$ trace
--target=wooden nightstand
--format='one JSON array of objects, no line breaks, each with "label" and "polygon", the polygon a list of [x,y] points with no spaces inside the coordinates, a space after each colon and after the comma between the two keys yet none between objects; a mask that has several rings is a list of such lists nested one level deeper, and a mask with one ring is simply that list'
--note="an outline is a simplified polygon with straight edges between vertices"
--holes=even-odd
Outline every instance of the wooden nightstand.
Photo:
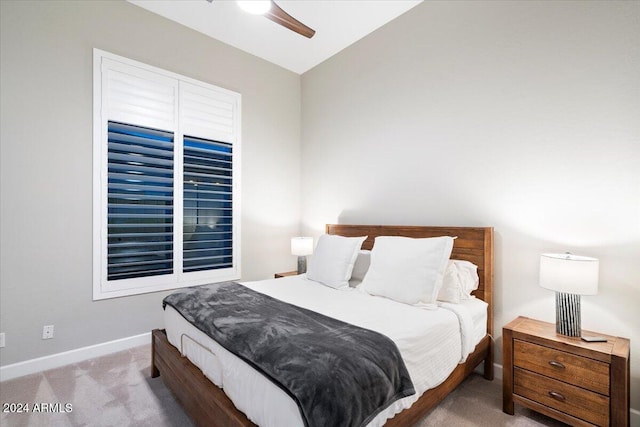
[{"label": "wooden nightstand", "polygon": [[589,343],[577,338],[566,337],[555,332],[555,324],[519,317],[503,327],[503,412],[514,415],[514,402],[574,426],[629,426],[629,409],[630,367],[629,363],[630,343],[628,339],[583,331],[583,336],[604,336],[608,342]]},{"label": "wooden nightstand", "polygon": [[298,275],[297,271],[287,271],[289,272],[275,273],[274,276],[276,278],[280,278],[289,276],[293,276]]}]

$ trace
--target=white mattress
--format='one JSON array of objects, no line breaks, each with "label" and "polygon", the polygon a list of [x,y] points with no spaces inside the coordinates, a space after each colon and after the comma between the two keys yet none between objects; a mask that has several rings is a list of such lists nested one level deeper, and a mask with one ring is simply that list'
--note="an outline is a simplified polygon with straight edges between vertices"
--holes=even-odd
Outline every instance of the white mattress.
[{"label": "white mattress", "polygon": [[[423,392],[442,383],[459,363],[463,361],[485,335],[486,327],[486,303],[477,299],[466,300],[461,304],[443,304],[436,310],[427,310],[398,303],[385,298],[371,296],[354,289],[336,290],[308,280],[303,275],[283,278],[243,283],[247,287],[290,303],[319,312],[346,322],[382,333],[392,339],[398,346],[417,393],[397,401],[371,421],[370,427],[383,425],[387,419],[407,408],[421,396]],[[185,320],[177,311],[167,305],[164,313],[165,325],[169,342],[177,348],[215,384],[222,388],[238,409],[257,425],[264,427],[303,426],[297,403],[281,389]]]}]

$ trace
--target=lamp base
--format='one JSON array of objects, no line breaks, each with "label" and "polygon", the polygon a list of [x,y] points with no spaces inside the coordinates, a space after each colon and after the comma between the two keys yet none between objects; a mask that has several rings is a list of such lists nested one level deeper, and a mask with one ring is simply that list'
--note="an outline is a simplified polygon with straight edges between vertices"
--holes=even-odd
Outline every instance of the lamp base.
[{"label": "lamp base", "polygon": [[563,335],[571,337],[580,337],[581,333],[581,318],[580,295],[560,292],[556,292],[556,332]]},{"label": "lamp base", "polygon": [[307,267],[307,263],[306,256],[298,256],[297,269],[297,274],[301,274],[306,273]]}]

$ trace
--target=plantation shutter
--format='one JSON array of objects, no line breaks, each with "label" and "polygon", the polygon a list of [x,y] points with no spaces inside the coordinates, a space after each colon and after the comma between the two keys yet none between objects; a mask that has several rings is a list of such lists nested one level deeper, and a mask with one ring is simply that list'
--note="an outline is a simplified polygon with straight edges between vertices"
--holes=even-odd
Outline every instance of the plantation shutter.
[{"label": "plantation shutter", "polygon": [[184,141],[184,202],[183,271],[188,272],[231,267],[233,259],[233,211],[232,148],[231,144],[185,136]]},{"label": "plantation shutter", "polygon": [[172,274],[174,270],[173,248],[174,244],[173,206],[174,202],[174,130],[176,126],[176,102],[178,86],[174,80],[154,73],[106,59],[102,62],[107,128],[107,281]]},{"label": "plantation shutter", "polygon": [[140,126],[171,131],[176,128],[176,108],[175,104],[177,88],[177,84],[171,79],[164,78],[154,73],[147,72],[130,67],[124,67],[119,63],[106,60],[103,64],[103,74],[105,81],[107,119],[111,121],[134,124]]},{"label": "plantation shutter", "polygon": [[233,218],[234,206],[233,145],[236,133],[234,125],[235,102],[234,98],[215,90],[180,82],[181,118],[183,133],[184,161],[183,190],[184,188],[183,271],[188,272],[228,268],[233,266],[234,247],[233,234],[234,223]]},{"label": "plantation shutter", "polygon": [[239,197],[240,108],[241,98],[239,94],[144,64],[94,49],[94,300],[169,289],[240,278]]},{"label": "plantation shutter", "polygon": [[180,87],[181,117],[182,130],[185,135],[192,135],[196,137],[220,141],[232,144],[236,142],[238,132],[236,112],[237,98],[224,92],[187,83],[181,82]]}]

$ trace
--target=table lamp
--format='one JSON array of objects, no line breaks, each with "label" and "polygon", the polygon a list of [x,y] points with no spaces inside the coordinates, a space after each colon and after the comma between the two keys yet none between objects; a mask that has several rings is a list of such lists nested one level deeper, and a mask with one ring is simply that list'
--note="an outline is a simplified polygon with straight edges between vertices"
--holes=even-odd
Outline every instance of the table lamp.
[{"label": "table lamp", "polygon": [[295,237],[291,239],[291,253],[298,256],[297,271],[298,275],[306,272],[307,268],[306,256],[313,253],[313,237]]},{"label": "table lamp", "polygon": [[540,276],[539,283],[541,287],[551,290],[556,291],[556,331],[560,334],[571,337],[579,337],[581,333],[581,322],[580,295],[597,295],[599,267],[599,261],[595,258],[567,254],[542,254],[540,260]]}]

